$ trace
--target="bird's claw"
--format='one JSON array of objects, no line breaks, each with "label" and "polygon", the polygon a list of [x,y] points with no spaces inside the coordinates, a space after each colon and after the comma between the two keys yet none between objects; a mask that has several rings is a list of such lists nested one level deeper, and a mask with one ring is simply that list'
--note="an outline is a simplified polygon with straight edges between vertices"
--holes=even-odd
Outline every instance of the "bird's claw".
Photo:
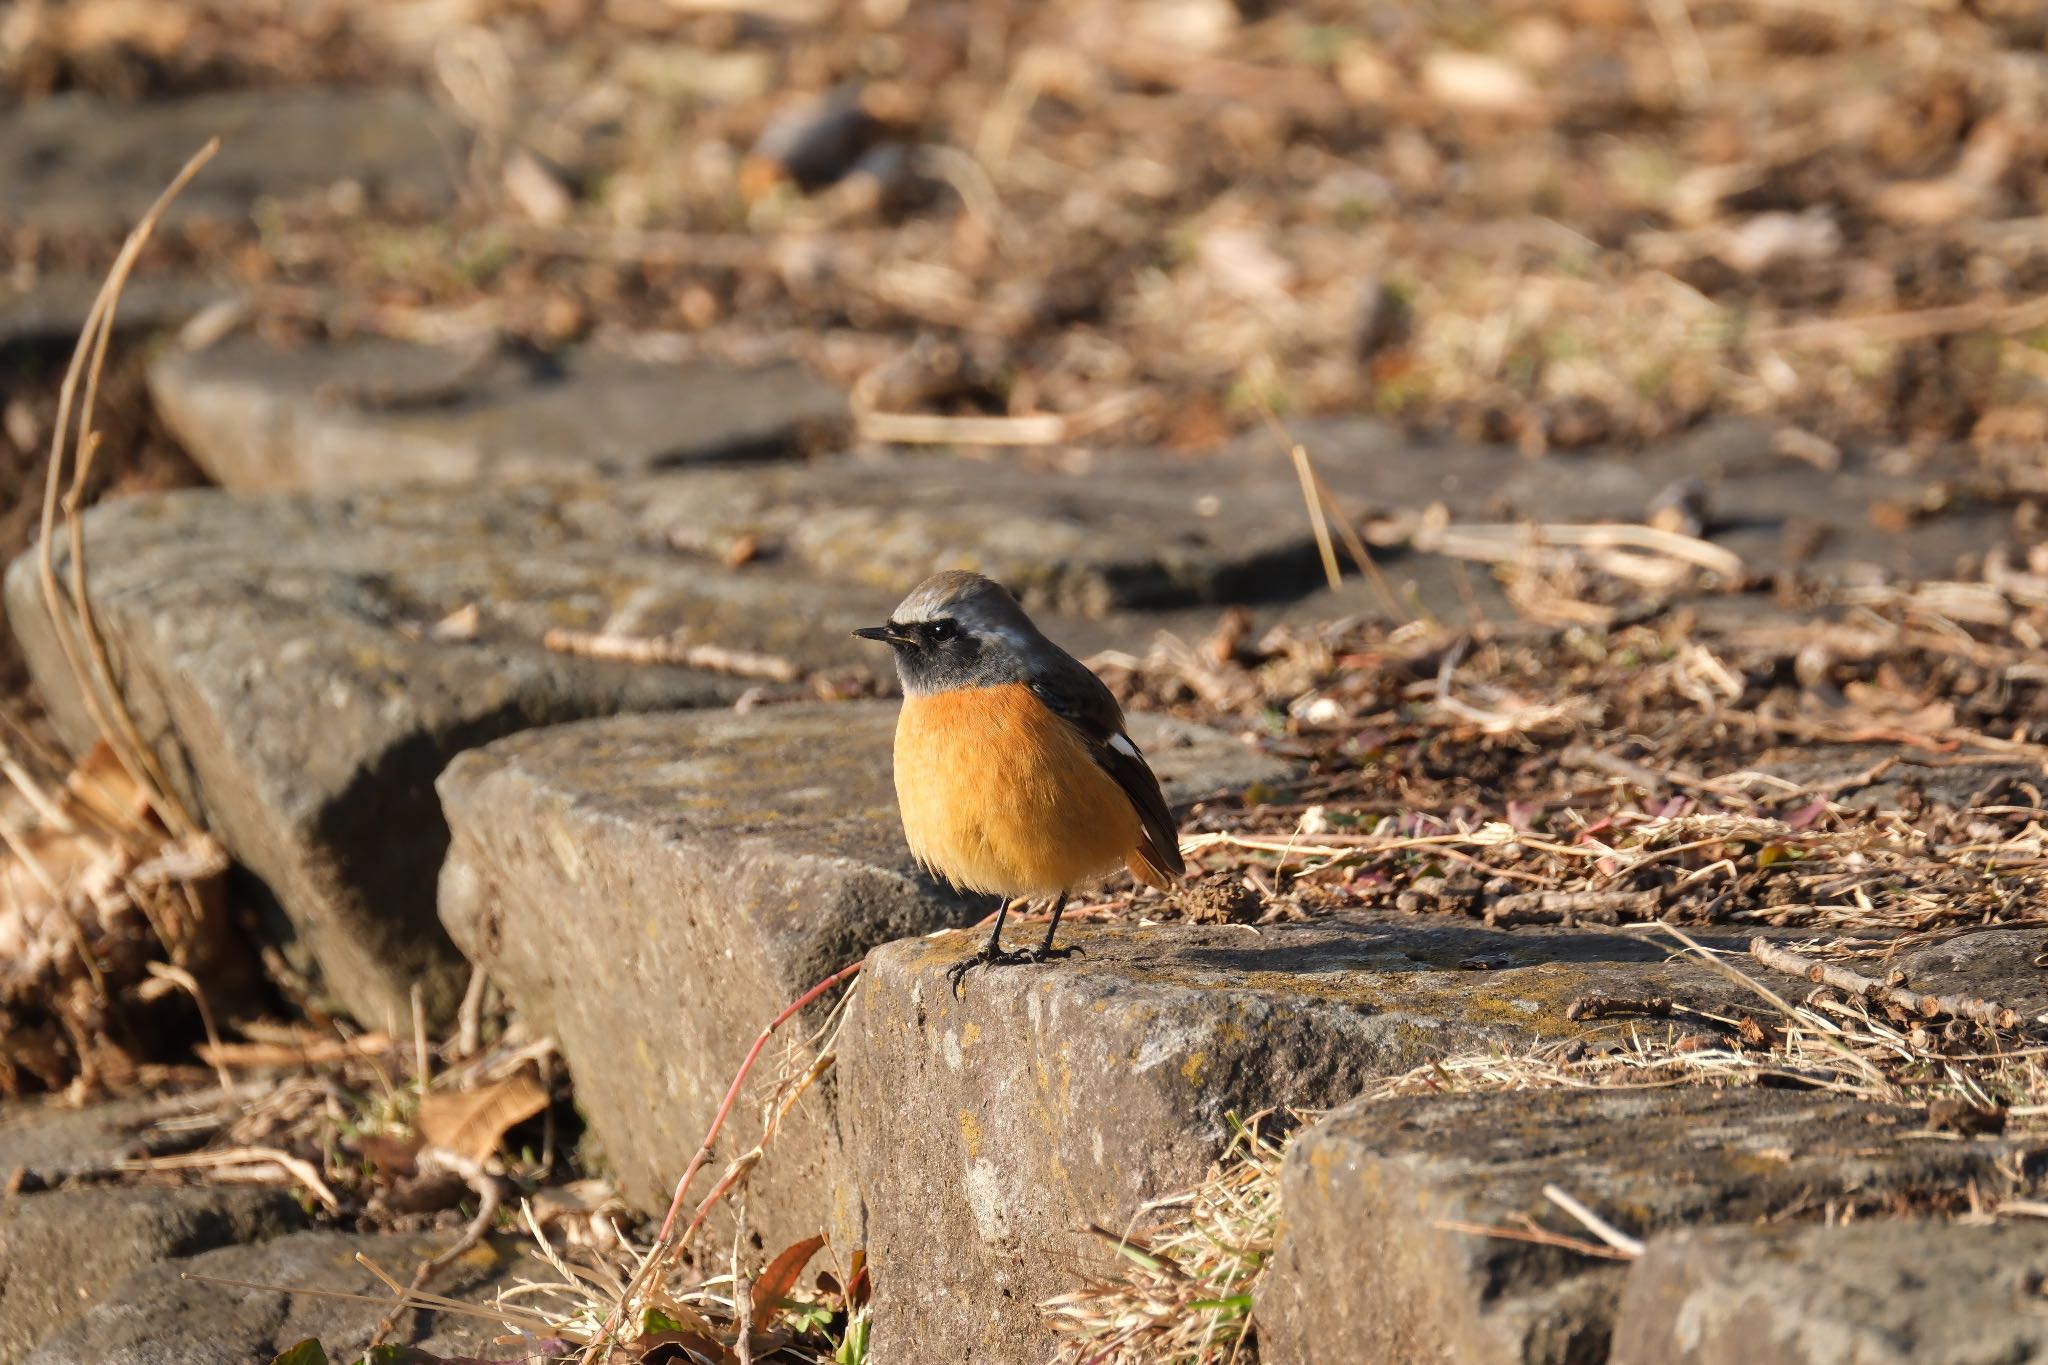
[{"label": "bird's claw", "polygon": [[1020,965],[1045,960],[1037,952],[999,950],[986,947],[981,951],[951,966],[946,973],[950,988],[956,998],[963,998],[965,977],[975,966],[989,966]]}]

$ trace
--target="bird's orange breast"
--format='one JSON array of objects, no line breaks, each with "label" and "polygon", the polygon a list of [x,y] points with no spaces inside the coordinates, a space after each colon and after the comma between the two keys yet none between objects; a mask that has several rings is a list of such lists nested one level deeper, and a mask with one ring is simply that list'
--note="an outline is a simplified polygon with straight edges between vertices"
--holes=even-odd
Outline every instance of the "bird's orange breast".
[{"label": "bird's orange breast", "polygon": [[1140,819],[1117,782],[1095,763],[1080,735],[1022,684],[1004,684],[905,697],[894,745],[895,783],[907,842],[918,861],[956,885],[975,891],[1016,896],[1055,895],[1113,871],[1140,842]]}]

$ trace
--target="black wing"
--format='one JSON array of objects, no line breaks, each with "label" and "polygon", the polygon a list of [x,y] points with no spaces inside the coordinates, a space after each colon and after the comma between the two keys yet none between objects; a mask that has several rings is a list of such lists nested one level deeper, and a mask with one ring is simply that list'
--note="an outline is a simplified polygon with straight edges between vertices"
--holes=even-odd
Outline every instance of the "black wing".
[{"label": "black wing", "polygon": [[1056,659],[1034,671],[1030,686],[1047,707],[1074,725],[1087,743],[1092,757],[1120,786],[1139,815],[1146,837],[1163,868],[1177,877],[1185,871],[1179,851],[1177,829],[1155,775],[1125,730],[1121,708],[1106,686],[1089,669],[1060,650]]}]

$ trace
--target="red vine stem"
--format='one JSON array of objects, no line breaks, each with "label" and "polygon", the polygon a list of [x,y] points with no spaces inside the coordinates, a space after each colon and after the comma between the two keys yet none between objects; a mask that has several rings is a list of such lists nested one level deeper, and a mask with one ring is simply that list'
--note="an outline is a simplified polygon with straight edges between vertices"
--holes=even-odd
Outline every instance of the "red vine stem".
[{"label": "red vine stem", "polygon": [[[846,966],[819,982],[778,1013],[758,1034],[736,1073],[700,1145],[681,1176],[652,1251],[642,1269],[613,1308],[582,1358],[582,1365],[592,1365],[632,1297],[650,1274],[657,1273],[668,1256],[670,1235],[694,1177],[710,1159],[714,1145],[735,1104],[744,1083],[769,1040],[780,1027],[836,987],[860,973],[865,959]],[[715,1196],[723,1191],[724,1186],[714,1192],[689,1226],[692,1230],[700,1224]]]}]

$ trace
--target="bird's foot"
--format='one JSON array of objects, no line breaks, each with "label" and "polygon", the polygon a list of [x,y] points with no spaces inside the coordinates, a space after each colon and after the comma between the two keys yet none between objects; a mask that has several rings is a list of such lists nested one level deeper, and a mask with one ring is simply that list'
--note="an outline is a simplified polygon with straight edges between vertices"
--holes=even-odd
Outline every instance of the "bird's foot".
[{"label": "bird's foot", "polygon": [[1036,951],[1007,951],[989,945],[974,955],[954,964],[946,973],[950,987],[957,998],[962,998],[966,974],[978,965],[990,967],[1026,964],[1044,960]]}]

